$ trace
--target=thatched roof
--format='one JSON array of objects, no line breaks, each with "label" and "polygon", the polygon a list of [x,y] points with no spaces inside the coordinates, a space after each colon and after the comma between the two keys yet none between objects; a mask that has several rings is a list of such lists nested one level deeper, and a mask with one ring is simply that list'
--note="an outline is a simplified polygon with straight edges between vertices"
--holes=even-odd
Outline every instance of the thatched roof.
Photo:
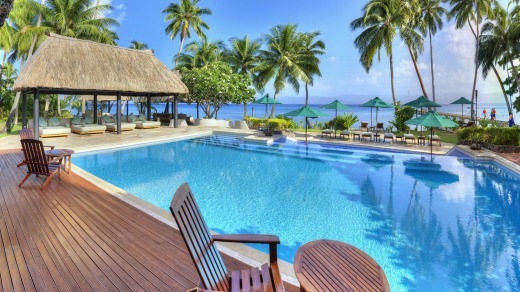
[{"label": "thatched roof", "polygon": [[98,93],[104,95],[115,95],[119,92],[125,95],[141,95],[164,96],[176,94],[184,94],[189,91],[177,74],[170,71],[160,60],[156,58],[150,50],[136,50],[108,45],[56,35],[51,33],[37,51],[28,61],[26,65],[19,75],[14,85],[14,91],[27,91],[38,88],[43,93],[86,94]]}]

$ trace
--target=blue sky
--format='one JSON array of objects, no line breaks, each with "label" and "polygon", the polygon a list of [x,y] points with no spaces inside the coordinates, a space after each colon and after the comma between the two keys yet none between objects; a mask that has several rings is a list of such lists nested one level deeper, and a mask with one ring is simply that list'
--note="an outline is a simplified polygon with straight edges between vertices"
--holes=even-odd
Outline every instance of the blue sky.
[{"label": "blue sky", "polygon": [[[326,44],[326,54],[321,57],[321,69],[323,77],[316,80],[314,86],[310,89],[311,103],[324,103],[337,98],[347,103],[361,103],[376,95],[391,102],[390,74],[388,57],[382,52],[380,62],[375,61],[368,75],[359,63],[359,54],[352,42],[361,31],[351,31],[349,25],[352,20],[360,16],[364,1],[355,0],[351,1],[329,0],[325,1],[291,0],[266,0],[262,1],[242,0],[202,0],[201,6],[210,8],[214,15],[203,17],[212,29],[206,32],[208,39],[228,41],[231,37],[242,37],[247,34],[253,38],[258,38],[269,32],[270,27],[290,23],[297,24],[300,31],[311,31],[318,30],[322,33],[321,38]],[[468,27],[457,31],[452,24],[446,21],[444,29],[434,37],[434,62],[437,100],[443,103],[448,103],[462,96],[471,97],[473,70],[474,39]],[[162,11],[172,1],[141,1],[103,0],[114,7],[114,11],[106,16],[118,19],[121,25],[117,30],[120,38],[119,46],[129,46],[132,39],[148,43],[155,53],[169,68],[173,67],[172,56],[178,52],[180,42],[179,38],[172,40],[164,33],[165,23]],[[407,48],[397,39],[394,43],[394,67],[397,100],[408,101],[422,95]],[[495,75],[490,74],[486,80],[478,77],[479,102],[504,102]],[[419,58],[419,66],[429,94],[431,95],[431,81],[429,53],[429,45],[425,42],[425,51]],[[288,103],[299,103],[304,101],[304,90],[302,85],[299,95],[290,88],[280,94],[280,99]],[[265,91],[273,94],[273,86],[268,86]],[[191,41],[197,39],[193,33]]]}]

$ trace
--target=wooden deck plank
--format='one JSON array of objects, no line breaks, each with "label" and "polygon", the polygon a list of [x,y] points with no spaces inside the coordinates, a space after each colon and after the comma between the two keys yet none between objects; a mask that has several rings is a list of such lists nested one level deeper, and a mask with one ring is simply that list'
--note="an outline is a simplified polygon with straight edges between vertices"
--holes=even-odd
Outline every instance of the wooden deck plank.
[{"label": "wooden deck plank", "polygon": [[[22,159],[22,153],[18,150],[0,150],[0,212],[0,265],[5,268],[0,269],[0,289],[7,291],[71,291],[131,291],[138,290],[183,291],[195,287],[200,280],[181,237],[177,230],[111,195],[73,173],[69,175],[62,173],[61,179],[54,178],[44,191],[40,190],[43,179],[33,176],[20,189],[17,184],[25,174],[25,167],[15,168]],[[223,254],[224,260],[229,269],[249,269],[248,265]],[[285,283],[287,291],[297,291],[296,287]]]}]

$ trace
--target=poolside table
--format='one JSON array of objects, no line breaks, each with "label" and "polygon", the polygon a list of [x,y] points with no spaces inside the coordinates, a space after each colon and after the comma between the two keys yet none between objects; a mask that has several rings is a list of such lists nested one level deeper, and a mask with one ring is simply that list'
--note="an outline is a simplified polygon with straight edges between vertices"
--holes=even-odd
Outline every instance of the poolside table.
[{"label": "poolside table", "polygon": [[57,157],[63,157],[63,170],[67,173],[69,173],[71,168],[71,157],[75,152],[74,150],[70,149],[51,149],[53,150],[49,150],[45,151],[45,155],[47,156],[49,160],[51,160]]},{"label": "poolside table", "polygon": [[316,240],[308,243],[299,248],[295,256],[294,267],[296,276],[301,286],[301,291],[390,291],[389,284],[382,268],[369,256],[364,252],[353,246],[342,242],[331,240]]}]

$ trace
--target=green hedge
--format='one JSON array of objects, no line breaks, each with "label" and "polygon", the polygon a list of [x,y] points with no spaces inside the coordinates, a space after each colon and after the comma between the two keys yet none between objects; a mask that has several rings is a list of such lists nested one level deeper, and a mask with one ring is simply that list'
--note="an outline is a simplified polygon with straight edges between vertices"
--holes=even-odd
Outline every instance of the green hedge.
[{"label": "green hedge", "polygon": [[288,124],[288,123],[286,120],[282,119],[269,119],[268,122],[268,129],[276,131],[279,130],[283,130],[287,128]]},{"label": "green hedge", "polygon": [[473,141],[489,143],[496,145],[501,145],[520,146],[520,127],[514,127],[512,128],[466,128],[457,130],[457,136],[460,141],[468,140]]},{"label": "green hedge", "polygon": [[258,118],[254,118],[246,117],[246,122],[250,123],[251,127],[256,129],[267,126],[270,130],[283,130],[289,128],[294,128],[292,120],[278,118],[272,119]]}]

